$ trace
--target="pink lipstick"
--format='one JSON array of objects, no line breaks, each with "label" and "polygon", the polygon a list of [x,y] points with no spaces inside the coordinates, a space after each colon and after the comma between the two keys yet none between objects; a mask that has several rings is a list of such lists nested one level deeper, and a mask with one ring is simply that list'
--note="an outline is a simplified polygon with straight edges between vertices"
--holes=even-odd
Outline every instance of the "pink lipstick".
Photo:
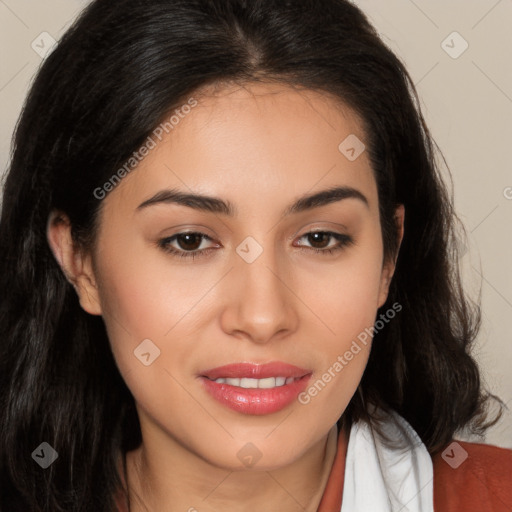
[{"label": "pink lipstick", "polygon": [[313,371],[278,361],[265,364],[239,363],[213,368],[203,372],[200,376],[207,392],[220,403],[238,412],[245,414],[260,415],[269,414],[282,410],[295,400],[297,395],[305,389]]}]

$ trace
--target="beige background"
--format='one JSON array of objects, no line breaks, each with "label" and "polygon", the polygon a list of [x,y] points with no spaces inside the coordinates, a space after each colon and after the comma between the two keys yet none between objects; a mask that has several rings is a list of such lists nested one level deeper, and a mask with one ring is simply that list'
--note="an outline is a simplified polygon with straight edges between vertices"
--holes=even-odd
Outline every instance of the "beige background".
[{"label": "beige background", "polygon": [[[482,285],[483,325],[475,351],[488,386],[512,408],[512,329],[508,323],[512,316],[512,237],[510,225],[512,218],[512,162],[510,155],[512,132],[512,0],[356,0],[357,4],[366,12],[386,42],[405,62],[418,88],[427,122],[435,139],[443,152],[453,176],[456,208],[469,233],[469,247],[462,260],[467,287],[476,294]],[[11,135],[30,83],[42,59],[30,46],[45,31],[58,40],[86,2],[75,0],[0,0],[0,171],[5,170],[8,164]],[[504,420],[487,434],[486,442],[512,448],[512,415],[509,411]],[[454,59],[463,48],[468,43],[467,50]],[[461,35],[451,35],[455,31]]]}]

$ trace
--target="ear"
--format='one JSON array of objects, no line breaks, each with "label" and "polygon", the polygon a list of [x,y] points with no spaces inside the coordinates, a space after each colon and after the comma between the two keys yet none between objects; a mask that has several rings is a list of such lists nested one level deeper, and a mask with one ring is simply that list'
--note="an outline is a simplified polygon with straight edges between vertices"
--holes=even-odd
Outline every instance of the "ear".
[{"label": "ear", "polygon": [[400,204],[395,210],[394,218],[398,229],[398,242],[396,254],[392,260],[386,262],[383,266],[380,285],[378,307],[381,307],[386,301],[388,296],[390,284],[396,267],[396,262],[400,246],[403,238],[404,230],[404,220],[405,212],[404,205]]},{"label": "ear", "polygon": [[49,217],[47,225],[47,239],[53,254],[67,279],[74,287],[78,295],[81,307],[87,312],[93,315],[101,315],[102,313],[97,286],[92,264],[92,259],[90,255],[85,255],[74,245],[71,233],[71,224],[66,214],[53,210]]}]

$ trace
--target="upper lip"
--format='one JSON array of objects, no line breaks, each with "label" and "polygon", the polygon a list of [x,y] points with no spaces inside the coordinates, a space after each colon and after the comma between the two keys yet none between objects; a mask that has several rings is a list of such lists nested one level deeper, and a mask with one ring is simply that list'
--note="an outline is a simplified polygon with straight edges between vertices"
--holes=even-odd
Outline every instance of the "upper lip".
[{"label": "upper lip", "polygon": [[272,377],[287,377],[300,378],[312,372],[308,370],[283,362],[278,361],[262,364],[246,363],[248,362],[230,364],[210,369],[200,374],[212,380],[220,378],[249,378],[262,379]]}]

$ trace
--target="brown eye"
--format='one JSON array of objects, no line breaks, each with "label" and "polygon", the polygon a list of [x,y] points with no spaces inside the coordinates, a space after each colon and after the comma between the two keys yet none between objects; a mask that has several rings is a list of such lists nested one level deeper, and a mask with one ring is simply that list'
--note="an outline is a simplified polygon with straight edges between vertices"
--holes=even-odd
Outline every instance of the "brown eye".
[{"label": "brown eye", "polygon": [[180,234],[176,236],[176,240],[180,249],[187,250],[197,250],[201,244],[203,237],[203,235],[196,233],[183,233],[185,234]]},{"label": "brown eye", "polygon": [[[300,239],[306,239],[308,245],[299,244],[299,247],[303,250],[307,250],[326,255],[332,254],[354,244],[354,239],[349,235],[326,231],[315,231],[307,233],[300,237]],[[335,240],[338,242],[329,246],[331,239]]]},{"label": "brown eye", "polygon": [[312,232],[307,235],[309,241],[313,247],[319,249],[323,249],[327,247],[332,236],[331,234],[324,232]]},{"label": "brown eye", "polygon": [[213,250],[216,250],[213,246],[200,248],[203,241],[213,241],[210,237],[203,233],[197,232],[182,232],[158,241],[158,245],[160,248],[174,256],[177,256],[181,258],[194,258],[207,255]]}]

